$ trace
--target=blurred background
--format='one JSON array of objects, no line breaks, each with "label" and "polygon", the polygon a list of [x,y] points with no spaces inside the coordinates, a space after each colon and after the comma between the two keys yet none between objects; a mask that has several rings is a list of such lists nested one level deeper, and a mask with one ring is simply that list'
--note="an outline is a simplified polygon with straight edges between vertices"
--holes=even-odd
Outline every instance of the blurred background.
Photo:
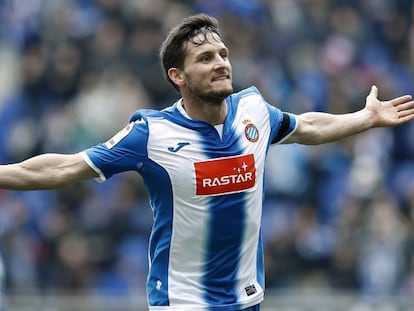
[{"label": "blurred background", "polygon": [[[405,94],[414,94],[414,44],[413,1],[405,0],[174,0],[0,0],[0,163],[12,163],[43,152],[73,153],[105,141],[125,125],[134,110],[142,108],[162,109],[177,100],[178,96],[163,78],[158,59],[158,49],[168,30],[184,17],[197,12],[209,13],[219,19],[224,40],[230,50],[235,91],[254,84],[258,87],[268,102],[288,112],[322,111],[344,113],[362,109],[371,85],[376,83],[382,100]],[[268,291],[264,310],[413,310],[414,280],[414,122],[392,129],[375,129],[335,143],[312,147],[293,145],[271,147],[267,164],[267,194],[263,212],[263,227]],[[152,224],[152,216],[140,176],[127,173],[112,178],[103,184],[87,181],[55,191],[0,191],[0,253],[4,264],[0,265],[6,310],[146,310],[145,291],[148,234]]]}]

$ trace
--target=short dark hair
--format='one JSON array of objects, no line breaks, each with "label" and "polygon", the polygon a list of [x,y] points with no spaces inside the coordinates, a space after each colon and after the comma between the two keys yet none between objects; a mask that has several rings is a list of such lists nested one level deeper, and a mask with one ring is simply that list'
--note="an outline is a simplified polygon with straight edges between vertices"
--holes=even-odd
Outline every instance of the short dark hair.
[{"label": "short dark hair", "polygon": [[[171,30],[164,41],[161,46],[159,55],[162,67],[163,67],[166,78],[173,86],[177,90],[179,89],[168,76],[168,70],[171,68],[178,68],[183,69],[184,61],[186,54],[186,43],[190,42],[197,45],[201,45],[209,41],[207,34],[214,33],[221,37],[219,26],[217,19],[208,15],[203,13],[199,13],[183,19],[182,22]],[[202,33],[205,37],[200,41],[194,41],[194,37]]]}]

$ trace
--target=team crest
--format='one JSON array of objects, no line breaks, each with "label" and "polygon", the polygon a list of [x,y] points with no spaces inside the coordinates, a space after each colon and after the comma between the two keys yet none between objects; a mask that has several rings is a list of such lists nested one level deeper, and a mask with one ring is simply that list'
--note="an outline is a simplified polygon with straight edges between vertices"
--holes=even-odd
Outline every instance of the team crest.
[{"label": "team crest", "polygon": [[248,123],[245,128],[245,135],[247,139],[251,142],[257,142],[259,138],[259,132],[256,126],[252,123]]}]

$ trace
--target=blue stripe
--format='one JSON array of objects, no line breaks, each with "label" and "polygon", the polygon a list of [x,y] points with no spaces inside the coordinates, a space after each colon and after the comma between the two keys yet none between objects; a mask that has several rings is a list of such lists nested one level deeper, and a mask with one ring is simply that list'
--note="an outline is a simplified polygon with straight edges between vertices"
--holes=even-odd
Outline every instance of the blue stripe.
[{"label": "blue stripe", "polygon": [[243,311],[260,311],[260,304],[253,306],[246,309],[240,310]]},{"label": "blue stripe", "polygon": [[150,306],[169,306],[168,287],[168,280],[169,258],[172,230],[173,208],[173,202],[171,181],[166,170],[154,162],[149,160],[143,167],[141,171],[150,197],[151,205],[154,209],[154,223],[150,238],[149,253],[151,265],[147,281],[147,299]]},{"label": "blue stripe", "polygon": [[236,290],[237,282],[237,276],[241,254],[242,237],[244,236],[245,210],[245,196],[242,192],[237,194],[230,194],[223,196],[212,197],[210,201],[210,218],[207,247],[206,251],[204,271],[202,282],[205,289],[204,300],[210,305],[221,305],[234,304],[238,302],[238,294]]},{"label": "blue stripe", "polygon": [[257,281],[264,291],[265,289],[265,276],[264,261],[263,250],[262,233],[260,229],[260,231],[257,253],[256,269],[257,273]]},{"label": "blue stripe", "polygon": [[154,112],[141,110],[134,113],[131,117],[131,121],[142,119],[146,122],[135,123],[133,130],[110,150],[103,144],[91,148],[86,151],[91,160],[104,174],[107,179],[115,173],[130,170],[137,170],[142,176],[148,191],[154,216],[154,224],[150,239],[149,252],[151,267],[148,275],[147,286],[148,304],[152,306],[169,306],[168,287],[168,276],[170,247],[172,231],[173,203],[171,180],[166,170],[156,163],[148,159],[147,147],[149,134],[146,118],[146,114],[160,114]]},{"label": "blue stripe", "polygon": [[[237,277],[241,256],[241,247],[244,235],[246,216],[246,200],[244,192],[219,196],[213,196],[209,198],[209,221],[202,283],[204,290],[204,301],[213,308],[215,305],[229,305],[238,303],[237,281]],[[209,159],[239,155],[243,153],[243,151],[235,137],[231,127],[233,122],[236,110],[234,104],[237,104],[228,99],[228,114],[224,126],[224,130],[223,141],[221,142],[214,128],[210,126],[205,127],[200,133],[200,137],[203,142],[204,151]]]},{"label": "blue stripe", "polygon": [[256,139],[258,135],[258,133],[256,129],[254,128],[249,128],[248,130],[248,134],[251,139]]}]

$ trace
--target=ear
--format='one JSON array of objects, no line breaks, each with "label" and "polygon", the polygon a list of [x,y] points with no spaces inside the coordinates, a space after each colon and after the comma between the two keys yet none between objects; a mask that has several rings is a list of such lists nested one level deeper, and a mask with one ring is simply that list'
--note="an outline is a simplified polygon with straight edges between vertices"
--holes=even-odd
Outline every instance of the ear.
[{"label": "ear", "polygon": [[184,74],[180,69],[176,68],[170,68],[168,71],[168,77],[179,87],[185,84]]}]

